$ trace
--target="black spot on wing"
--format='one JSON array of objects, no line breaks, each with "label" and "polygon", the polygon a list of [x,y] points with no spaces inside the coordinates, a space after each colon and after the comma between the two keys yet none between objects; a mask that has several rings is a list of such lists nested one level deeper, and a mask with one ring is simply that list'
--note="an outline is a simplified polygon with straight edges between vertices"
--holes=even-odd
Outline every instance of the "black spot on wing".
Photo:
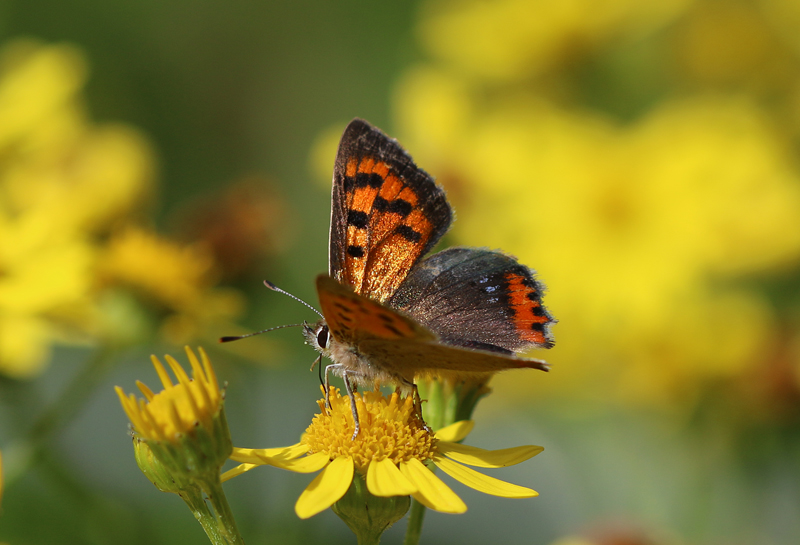
[{"label": "black spot on wing", "polygon": [[401,332],[396,328],[393,326],[389,324],[385,324],[384,326],[385,328],[399,337],[403,336]]},{"label": "black spot on wing", "polygon": [[365,212],[352,209],[349,209],[348,212],[347,221],[349,225],[352,225],[359,229],[365,229],[368,225],[369,217]]},{"label": "black spot on wing", "polygon": [[531,330],[539,332],[544,333],[546,328],[545,329],[546,324],[545,323],[533,322],[531,325]]},{"label": "black spot on wing", "polygon": [[398,198],[393,200],[389,203],[388,210],[389,212],[396,213],[404,217],[408,216],[412,212],[412,207],[411,203],[403,199]]},{"label": "black spot on wing", "polygon": [[372,204],[373,211],[394,213],[404,217],[408,216],[411,212],[413,208],[412,204],[404,199],[399,198],[390,201],[380,196],[376,196]]},{"label": "black spot on wing", "polygon": [[389,206],[389,202],[384,198],[380,196],[376,196],[373,202],[372,206],[375,211],[383,212],[387,210]]},{"label": "black spot on wing", "polygon": [[360,258],[364,257],[365,253],[363,247],[359,246],[351,245],[347,249],[347,254],[352,257],[356,258]]},{"label": "black spot on wing", "polygon": [[421,240],[422,234],[419,232],[406,225],[399,225],[395,230],[396,233],[400,235],[408,241],[413,243],[417,243]]},{"label": "black spot on wing", "polygon": [[379,188],[384,184],[384,180],[379,174],[375,173],[357,173],[355,177],[355,184],[354,184],[356,188],[363,188],[368,186],[375,189]]},{"label": "black spot on wing", "polygon": [[540,305],[532,308],[531,310],[535,317],[548,317],[549,319],[549,315],[545,309]]}]

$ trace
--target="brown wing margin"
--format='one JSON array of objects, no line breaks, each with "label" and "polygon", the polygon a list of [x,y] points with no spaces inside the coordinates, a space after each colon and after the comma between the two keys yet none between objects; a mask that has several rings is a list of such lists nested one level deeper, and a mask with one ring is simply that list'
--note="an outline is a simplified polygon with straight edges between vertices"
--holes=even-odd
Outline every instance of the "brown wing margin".
[{"label": "brown wing margin", "polygon": [[459,376],[481,373],[490,373],[513,369],[537,369],[549,372],[549,365],[541,360],[522,358],[490,352],[446,345],[433,341],[371,339],[360,343],[359,350],[368,356],[372,364],[390,373],[408,380],[428,374],[444,373]]},{"label": "brown wing margin", "polygon": [[452,213],[443,191],[426,172],[416,166],[412,159],[397,142],[363,120],[355,119],[347,127],[341,140],[334,170],[329,248],[329,273],[332,278],[362,294],[383,302],[394,293],[413,265],[429,251],[447,230],[452,220]]}]

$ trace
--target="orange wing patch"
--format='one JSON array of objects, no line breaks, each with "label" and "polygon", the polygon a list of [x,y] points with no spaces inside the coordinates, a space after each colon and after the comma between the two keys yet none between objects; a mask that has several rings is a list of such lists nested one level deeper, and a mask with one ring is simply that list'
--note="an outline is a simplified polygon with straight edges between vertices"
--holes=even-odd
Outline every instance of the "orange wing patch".
[{"label": "orange wing patch", "polygon": [[436,336],[414,321],[379,303],[352,291],[326,275],[320,275],[317,279],[317,286],[322,313],[334,338],[342,342],[353,344],[366,338],[390,340],[404,339],[435,340]]},{"label": "orange wing patch", "polygon": [[420,258],[434,230],[434,226],[419,206],[419,195],[384,162],[365,157],[350,159],[346,165],[345,198],[347,205],[347,220],[345,260],[341,281],[353,287],[356,292],[384,302],[390,297],[407,275],[414,262]]},{"label": "orange wing patch", "polygon": [[546,326],[551,320],[544,309],[539,299],[540,295],[534,285],[524,276],[510,272],[504,276],[507,283],[507,292],[513,315],[513,321],[516,327],[518,335],[524,340],[549,348],[553,343],[546,335]]}]

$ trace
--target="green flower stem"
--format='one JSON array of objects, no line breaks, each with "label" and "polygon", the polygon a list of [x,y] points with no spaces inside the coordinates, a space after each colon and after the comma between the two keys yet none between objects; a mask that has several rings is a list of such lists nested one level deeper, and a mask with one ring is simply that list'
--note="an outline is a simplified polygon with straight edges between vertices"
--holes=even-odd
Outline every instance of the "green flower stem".
[{"label": "green flower stem", "polygon": [[181,490],[178,494],[188,505],[197,521],[201,524],[212,545],[228,545],[230,542],[225,539],[220,531],[218,521],[209,509],[203,497],[202,490],[198,487],[192,487]]},{"label": "green flower stem", "polygon": [[213,508],[215,516],[215,522],[218,532],[224,539],[224,543],[231,545],[243,545],[244,541],[240,534],[235,522],[233,515],[223,490],[221,482],[217,473],[214,480],[204,482],[203,487]]},{"label": "green flower stem", "polygon": [[416,500],[412,500],[412,501],[408,523],[403,545],[418,545],[421,535],[422,527],[427,508]]},{"label": "green flower stem", "polygon": [[[485,379],[457,382],[434,379],[417,382],[418,391],[421,398],[427,402],[423,404],[423,416],[428,426],[435,431],[459,421],[470,419],[478,401],[490,391],[486,383],[489,378],[488,374]],[[403,545],[418,545],[426,510],[425,506],[414,500],[411,507],[411,512]]]}]

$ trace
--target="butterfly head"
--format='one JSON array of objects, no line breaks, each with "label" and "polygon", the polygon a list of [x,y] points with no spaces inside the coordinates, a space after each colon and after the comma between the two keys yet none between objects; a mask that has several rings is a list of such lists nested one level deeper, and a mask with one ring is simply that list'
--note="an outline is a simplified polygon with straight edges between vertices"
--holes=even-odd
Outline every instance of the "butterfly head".
[{"label": "butterfly head", "polygon": [[324,319],[312,324],[304,324],[303,333],[307,343],[320,353],[324,355],[329,354],[331,338],[328,326]]}]

